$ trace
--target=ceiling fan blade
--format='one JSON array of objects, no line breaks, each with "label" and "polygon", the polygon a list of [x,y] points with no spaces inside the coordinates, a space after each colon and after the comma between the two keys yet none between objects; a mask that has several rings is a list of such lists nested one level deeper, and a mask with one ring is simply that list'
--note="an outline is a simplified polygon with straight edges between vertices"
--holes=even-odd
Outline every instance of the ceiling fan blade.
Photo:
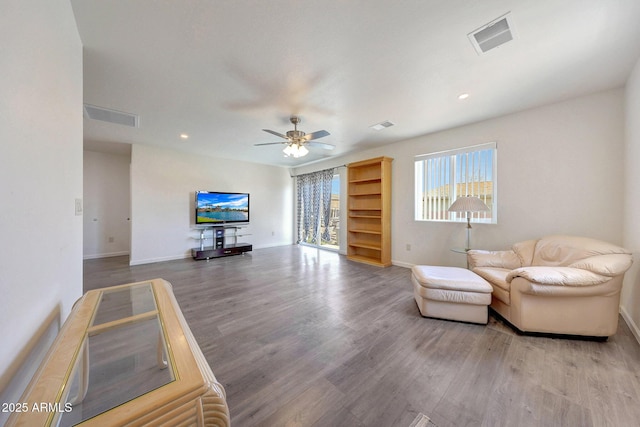
[{"label": "ceiling fan blade", "polygon": [[304,137],[305,140],[308,141],[321,138],[330,135],[330,133],[324,130],[320,130],[309,134],[306,134]]},{"label": "ceiling fan blade", "polygon": [[254,144],[254,146],[259,146],[274,145],[287,144],[287,142],[283,141],[284,142],[280,142],[264,143]]},{"label": "ceiling fan blade", "polygon": [[312,141],[310,141],[305,145],[309,145],[309,146],[321,148],[329,150],[333,150],[335,147],[334,145],[330,144]]},{"label": "ceiling fan blade", "polygon": [[264,131],[272,134],[285,139],[287,139],[289,138],[285,135],[268,129],[261,129]]}]

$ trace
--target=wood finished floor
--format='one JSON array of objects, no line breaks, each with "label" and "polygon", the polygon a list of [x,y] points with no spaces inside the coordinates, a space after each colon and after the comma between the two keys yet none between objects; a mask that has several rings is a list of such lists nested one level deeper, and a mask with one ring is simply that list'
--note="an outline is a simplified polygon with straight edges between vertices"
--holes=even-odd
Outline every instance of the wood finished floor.
[{"label": "wood finished floor", "polygon": [[517,335],[495,318],[486,326],[422,318],[413,299],[409,270],[399,267],[379,268],[351,262],[338,254],[305,247],[289,246],[254,250],[250,254],[205,261],[182,260],[129,267],[127,256],[84,261],[84,290],[161,277],[173,283],[173,290],[192,331],[218,380],[225,386],[233,426],[409,426],[419,413],[425,413],[436,426],[640,426],[640,346],[622,319],[617,334],[604,343]]}]

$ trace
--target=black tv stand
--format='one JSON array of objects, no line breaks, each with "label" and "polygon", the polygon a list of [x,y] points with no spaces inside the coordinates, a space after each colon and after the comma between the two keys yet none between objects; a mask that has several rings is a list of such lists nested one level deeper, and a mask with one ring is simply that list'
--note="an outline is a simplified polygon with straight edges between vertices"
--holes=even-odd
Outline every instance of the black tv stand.
[{"label": "black tv stand", "polygon": [[[238,243],[237,238],[247,234],[239,235],[237,231],[243,227],[239,226],[213,226],[215,227],[203,228],[200,232],[200,247],[192,249],[192,257],[196,260],[206,260],[219,257],[243,254],[252,250],[252,245],[248,243]],[[212,230],[212,237],[207,237],[205,231]],[[232,234],[228,235],[226,230],[233,230]],[[205,245],[207,240],[211,240],[211,245]]]}]

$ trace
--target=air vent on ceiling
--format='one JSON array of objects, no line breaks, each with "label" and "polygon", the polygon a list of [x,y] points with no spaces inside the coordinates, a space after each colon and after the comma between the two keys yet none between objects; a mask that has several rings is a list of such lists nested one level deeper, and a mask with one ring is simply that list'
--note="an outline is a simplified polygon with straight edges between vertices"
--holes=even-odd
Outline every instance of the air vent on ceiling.
[{"label": "air vent on ceiling", "polygon": [[387,120],[377,124],[370,126],[370,128],[375,129],[373,130],[379,131],[384,129],[396,125],[392,122]]},{"label": "air vent on ceiling", "polygon": [[84,104],[84,116],[89,119],[98,120],[121,125],[139,128],[139,116],[134,114],[113,110],[88,104]]},{"label": "air vent on ceiling", "polygon": [[469,39],[479,55],[488,51],[504,44],[510,41],[514,38],[510,21],[509,13],[504,15],[468,34]]}]

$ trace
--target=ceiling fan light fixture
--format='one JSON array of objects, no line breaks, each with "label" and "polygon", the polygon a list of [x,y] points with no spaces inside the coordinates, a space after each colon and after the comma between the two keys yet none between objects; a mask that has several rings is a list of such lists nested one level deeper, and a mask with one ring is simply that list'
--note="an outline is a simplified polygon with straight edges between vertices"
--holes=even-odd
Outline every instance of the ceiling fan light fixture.
[{"label": "ceiling fan light fixture", "polygon": [[262,130],[266,132],[284,139],[286,141],[277,142],[254,144],[256,146],[274,145],[283,144],[287,146],[282,150],[286,158],[287,157],[292,157],[297,158],[305,156],[309,153],[309,149],[304,145],[308,144],[313,147],[319,147],[330,150],[334,149],[335,145],[324,143],[320,143],[314,140],[331,135],[325,129],[310,133],[306,133],[297,129],[297,125],[301,122],[299,116],[291,116],[290,121],[294,126],[294,130],[287,131],[286,134],[267,129]]},{"label": "ceiling fan light fixture", "polygon": [[302,145],[298,143],[292,143],[288,145],[283,149],[283,153],[288,157],[292,157],[297,158],[302,157],[308,154],[309,152],[307,148]]}]

